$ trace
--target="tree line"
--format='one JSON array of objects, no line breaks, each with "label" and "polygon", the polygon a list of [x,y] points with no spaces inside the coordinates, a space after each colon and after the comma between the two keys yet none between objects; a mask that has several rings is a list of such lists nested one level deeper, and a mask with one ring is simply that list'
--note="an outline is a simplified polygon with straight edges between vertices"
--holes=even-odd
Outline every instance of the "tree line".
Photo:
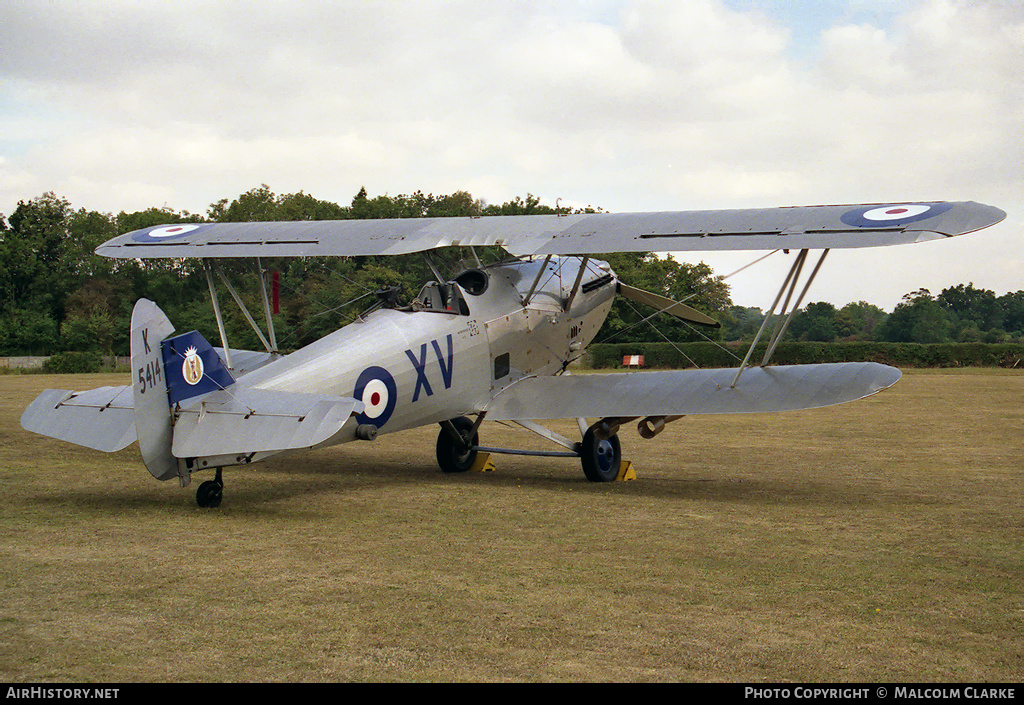
[{"label": "tree line", "polygon": [[866,302],[850,303],[840,309],[824,301],[810,304],[795,315],[788,331],[790,340],[813,342],[882,342],[931,344],[946,343],[982,343],[999,344],[1024,342],[1024,290],[998,296],[992,291],[974,287],[973,282],[946,288],[936,295],[923,288],[906,294],[890,314]]},{"label": "tree line", "polygon": [[[162,207],[114,214],[72,207],[69,201],[51,193],[19,203],[9,218],[0,213],[0,355],[48,355],[68,351],[127,356],[131,309],[138,298],[155,300],[181,332],[196,329],[213,342],[219,340],[203,265],[195,259],[111,260],[93,254],[99,244],[122,233],[155,225],[175,223],[519,215],[598,212],[601,208],[546,207],[534,194],[491,205],[462,190],[446,195],[423,194],[369,196],[363,187],[346,207],[302,193],[278,194],[265,185],[211,204],[204,215]],[[788,339],[825,342],[849,340],[1018,342],[1024,338],[1024,291],[997,297],[995,293],[960,284],[935,296],[923,289],[908,294],[891,314],[862,302],[838,308],[826,303],[811,303],[797,313],[787,331]],[[273,319],[281,349],[297,349],[352,321],[374,301],[376,290],[398,286],[401,300],[409,301],[434,274],[421,254],[392,257],[323,258],[282,258],[263,261],[264,269],[276,271],[280,285],[280,311]],[[647,253],[600,254],[627,283],[689,304],[722,322],[721,329],[699,329],[666,317],[648,318],[652,312],[619,297],[596,341],[631,342],[749,341],[764,319],[761,310],[733,305],[727,283],[703,263],[689,264]],[[436,266],[448,277],[480,260],[486,265],[509,257],[501,248],[450,248],[431,254]],[[260,343],[241,315],[224,305],[227,333],[231,347],[260,349]],[[253,274],[248,262],[222,261],[227,276],[242,285]],[[257,287],[235,286],[251,310],[260,310]]]}]

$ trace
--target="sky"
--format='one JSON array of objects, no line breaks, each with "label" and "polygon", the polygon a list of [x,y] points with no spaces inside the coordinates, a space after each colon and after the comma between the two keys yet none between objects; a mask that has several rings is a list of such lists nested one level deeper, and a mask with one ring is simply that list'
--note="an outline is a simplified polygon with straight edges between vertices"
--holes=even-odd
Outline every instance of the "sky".
[{"label": "sky", "polygon": [[[52,191],[77,207],[114,213],[156,206],[205,214],[210,204],[265,184],[278,194],[302,192],[346,206],[363,185],[370,195],[467,191],[491,204],[532,193],[549,205],[594,206],[614,212],[762,207],[820,204],[973,200],[1001,207],[1009,217],[996,227],[949,240],[879,249],[833,251],[806,301],[866,301],[891,311],[905,293],[969,283],[1000,294],[1024,289],[1024,4],[1016,0],[690,0],[677,2],[460,0],[179,2],[11,0],[0,6],[0,213],[9,215],[19,203]],[[729,279],[735,303],[768,308],[793,258],[781,253]],[[745,252],[675,257],[710,264],[718,274],[729,274],[763,254]]]}]

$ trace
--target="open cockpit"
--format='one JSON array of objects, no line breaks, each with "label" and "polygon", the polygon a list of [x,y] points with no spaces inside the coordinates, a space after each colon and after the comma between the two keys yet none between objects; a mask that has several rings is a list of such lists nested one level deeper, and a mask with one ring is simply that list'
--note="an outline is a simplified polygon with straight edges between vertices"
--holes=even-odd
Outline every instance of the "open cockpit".
[{"label": "open cockpit", "polygon": [[436,281],[431,281],[424,285],[409,307],[414,311],[429,311],[469,316],[471,312],[466,296],[478,296],[488,289],[489,276],[485,271],[478,269],[470,269],[462,272],[453,280],[442,285]]}]

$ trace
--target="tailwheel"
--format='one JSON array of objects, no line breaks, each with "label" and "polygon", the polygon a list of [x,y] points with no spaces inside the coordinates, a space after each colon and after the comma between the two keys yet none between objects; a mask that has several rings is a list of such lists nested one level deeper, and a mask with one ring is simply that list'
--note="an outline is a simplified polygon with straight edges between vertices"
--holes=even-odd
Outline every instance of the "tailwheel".
[{"label": "tailwheel", "polygon": [[605,438],[600,438],[594,433],[594,429],[590,428],[586,432],[580,447],[580,455],[585,476],[590,482],[610,482],[617,479],[621,463],[621,447],[617,435],[612,435]]},{"label": "tailwheel", "polygon": [[196,502],[201,507],[218,507],[221,503],[223,495],[223,483],[221,473],[221,469],[217,468],[215,479],[206,481],[200,484],[196,493]]},{"label": "tailwheel", "polygon": [[[470,470],[476,460],[477,452],[473,447],[478,445],[479,436],[477,432],[469,439],[469,435],[473,428],[474,424],[468,417],[458,417],[450,420],[451,427],[447,427],[443,422],[436,444],[436,457],[441,470],[446,473],[461,473]],[[452,426],[463,441],[456,440],[451,432]]]}]

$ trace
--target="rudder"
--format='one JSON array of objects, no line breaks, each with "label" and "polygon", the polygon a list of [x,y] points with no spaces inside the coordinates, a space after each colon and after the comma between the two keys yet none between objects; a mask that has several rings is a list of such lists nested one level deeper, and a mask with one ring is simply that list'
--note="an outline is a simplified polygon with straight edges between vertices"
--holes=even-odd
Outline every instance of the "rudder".
[{"label": "rudder", "polygon": [[141,454],[147,468],[153,476],[160,480],[169,480],[178,475],[178,464],[171,452],[173,430],[171,414],[167,399],[164,367],[161,342],[174,332],[174,327],[159,307],[152,301],[140,299],[134,307],[131,320],[130,345],[133,380],[132,384],[135,422]]}]

